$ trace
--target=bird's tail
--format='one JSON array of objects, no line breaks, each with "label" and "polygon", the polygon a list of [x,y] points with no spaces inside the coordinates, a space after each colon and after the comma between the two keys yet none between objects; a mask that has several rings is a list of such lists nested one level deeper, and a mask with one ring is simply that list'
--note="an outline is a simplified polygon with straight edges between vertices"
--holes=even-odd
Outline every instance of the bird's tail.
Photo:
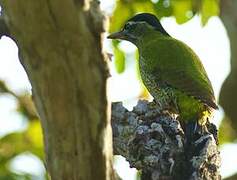
[{"label": "bird's tail", "polygon": [[200,126],[197,121],[193,121],[195,122],[186,122],[185,124],[184,131],[187,142],[187,144],[191,143],[191,142],[195,141],[195,136],[197,132],[200,127],[198,126]]},{"label": "bird's tail", "polygon": [[186,139],[186,143],[189,144],[195,141],[199,138],[200,134],[203,130],[203,127],[200,125],[199,125],[198,121],[190,121],[188,122],[183,122],[181,125],[184,131]]}]

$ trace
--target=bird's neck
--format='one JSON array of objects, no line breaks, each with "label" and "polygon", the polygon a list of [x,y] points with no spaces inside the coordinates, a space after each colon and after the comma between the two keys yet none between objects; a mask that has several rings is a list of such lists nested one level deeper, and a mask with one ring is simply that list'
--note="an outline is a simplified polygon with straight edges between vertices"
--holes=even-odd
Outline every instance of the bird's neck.
[{"label": "bird's neck", "polygon": [[163,34],[159,32],[154,32],[156,33],[151,33],[147,34],[141,38],[139,40],[136,45],[138,49],[139,53],[139,63],[140,69],[142,69],[149,72],[151,67],[154,67],[150,65],[155,62],[152,61],[154,61],[153,54],[157,54],[158,53],[153,51],[158,51],[161,47],[159,42],[162,42],[172,37]]},{"label": "bird's neck", "polygon": [[137,47],[139,51],[139,53],[140,53],[145,50],[146,50],[146,47],[150,45],[148,44],[155,43],[153,42],[161,40],[165,38],[169,38],[170,36],[165,35],[158,31],[154,31],[156,32],[147,33],[140,37],[135,44]]}]

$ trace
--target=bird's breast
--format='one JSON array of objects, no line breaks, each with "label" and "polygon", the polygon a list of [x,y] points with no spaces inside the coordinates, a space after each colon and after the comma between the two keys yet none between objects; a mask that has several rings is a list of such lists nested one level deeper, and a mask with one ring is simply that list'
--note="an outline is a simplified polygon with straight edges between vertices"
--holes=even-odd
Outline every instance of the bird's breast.
[{"label": "bird's breast", "polygon": [[143,57],[140,57],[139,62],[139,68],[141,76],[141,78],[144,84],[145,85],[149,92],[153,90],[151,89],[156,89],[160,88],[158,86],[158,82],[156,82],[156,76],[155,78],[151,71],[149,67],[149,63],[148,65],[146,61]]}]

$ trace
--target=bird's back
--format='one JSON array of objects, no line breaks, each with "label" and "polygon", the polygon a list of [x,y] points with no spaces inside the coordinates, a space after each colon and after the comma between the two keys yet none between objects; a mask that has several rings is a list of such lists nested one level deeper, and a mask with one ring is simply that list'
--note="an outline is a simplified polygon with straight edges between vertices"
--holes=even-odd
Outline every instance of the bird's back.
[{"label": "bird's back", "polygon": [[195,52],[184,43],[169,36],[160,36],[158,35],[148,40],[144,40],[142,47],[138,47],[140,55],[140,63],[143,67],[142,66],[143,71],[147,72],[154,78],[156,78],[157,83],[166,85],[181,91],[188,95],[193,97],[204,103],[208,106],[212,108],[217,109],[217,107],[211,83],[203,66],[198,56],[194,53]]}]

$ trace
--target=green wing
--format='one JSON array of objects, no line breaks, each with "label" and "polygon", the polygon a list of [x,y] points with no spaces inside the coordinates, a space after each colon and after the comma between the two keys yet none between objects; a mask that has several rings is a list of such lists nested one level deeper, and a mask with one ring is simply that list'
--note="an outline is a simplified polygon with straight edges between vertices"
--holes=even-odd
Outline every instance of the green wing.
[{"label": "green wing", "polygon": [[197,99],[211,107],[215,109],[217,109],[218,108],[215,102],[215,99],[213,91],[209,83],[204,79],[199,79],[197,80],[193,77],[191,77],[188,75],[183,71],[174,70],[173,72],[167,71],[163,74],[162,79],[168,85],[182,91],[187,94]]},{"label": "green wing", "polygon": [[197,99],[211,107],[218,110],[218,106],[216,104],[214,94],[211,83],[203,66],[197,55],[185,44],[173,38],[168,39],[164,39],[165,42],[160,41],[157,45],[162,46],[157,52],[158,60],[156,65],[152,67],[157,67],[153,71],[153,73],[159,72],[157,77],[158,77],[157,81],[161,81],[161,82],[166,84],[171,87],[175,88]]}]

